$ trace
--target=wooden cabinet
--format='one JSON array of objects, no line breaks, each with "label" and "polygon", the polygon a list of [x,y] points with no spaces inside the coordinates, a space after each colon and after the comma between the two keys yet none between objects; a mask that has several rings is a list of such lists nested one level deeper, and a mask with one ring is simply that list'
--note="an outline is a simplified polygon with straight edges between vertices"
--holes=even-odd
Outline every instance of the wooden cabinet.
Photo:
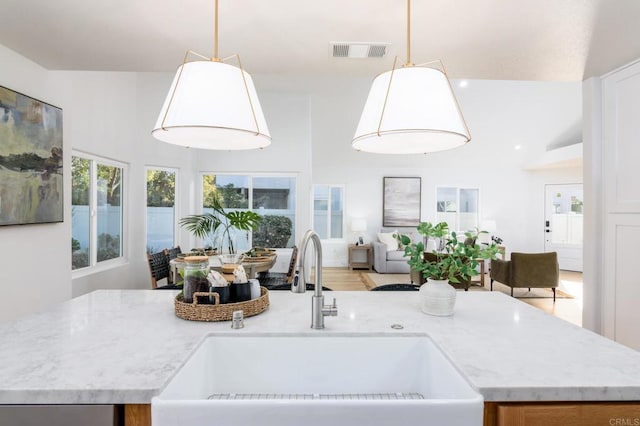
[{"label": "wooden cabinet", "polygon": [[114,407],[114,411],[113,422],[114,426],[151,426],[151,404],[116,404]]},{"label": "wooden cabinet", "polygon": [[605,426],[609,425],[618,426],[640,426],[640,402],[632,402],[530,402],[516,403],[486,402],[484,413],[484,426]]}]

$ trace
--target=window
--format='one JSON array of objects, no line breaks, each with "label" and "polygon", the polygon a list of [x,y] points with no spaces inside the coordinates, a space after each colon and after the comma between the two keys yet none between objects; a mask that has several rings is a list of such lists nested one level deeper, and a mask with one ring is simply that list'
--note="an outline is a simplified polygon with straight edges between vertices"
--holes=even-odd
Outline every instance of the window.
[{"label": "window", "polygon": [[147,253],[153,253],[158,252],[166,248],[175,247],[176,212],[175,208],[176,192],[176,178],[177,172],[175,169],[161,168],[155,168],[147,167],[146,186],[147,207],[146,212],[147,222],[147,234],[146,247]]},{"label": "window", "polygon": [[[252,246],[271,247],[275,248],[284,247],[292,247],[295,243],[295,232],[296,180],[294,176],[282,175],[268,175],[204,174],[203,179],[203,210],[210,213],[213,199],[219,199],[226,210],[247,210],[257,212],[262,218],[259,228],[252,232],[233,230],[232,235],[233,242],[237,252],[246,251]],[[206,240],[204,244],[226,250],[220,235],[213,235],[210,242]]]},{"label": "window", "polygon": [[436,216],[437,222],[447,222],[449,226],[449,230],[463,232],[478,228],[479,218],[478,210],[479,202],[479,190],[472,188],[440,187],[437,190],[437,209]]},{"label": "window", "polygon": [[123,193],[124,165],[111,161],[83,155],[73,155],[72,160],[72,269],[77,269],[90,267],[102,262],[123,257],[123,251],[122,247],[123,233]]},{"label": "window", "polygon": [[344,186],[334,185],[314,185],[313,194],[313,228],[319,235],[321,239],[343,238],[344,210]]}]

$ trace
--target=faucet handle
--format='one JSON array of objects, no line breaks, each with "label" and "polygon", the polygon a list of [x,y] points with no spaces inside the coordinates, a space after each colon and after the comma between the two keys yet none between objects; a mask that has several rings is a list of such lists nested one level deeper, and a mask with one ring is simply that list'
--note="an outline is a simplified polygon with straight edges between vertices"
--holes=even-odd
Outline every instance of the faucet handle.
[{"label": "faucet handle", "polygon": [[333,298],[333,304],[331,305],[325,305],[322,310],[322,315],[325,316],[337,316],[338,311],[337,306],[336,298]]}]

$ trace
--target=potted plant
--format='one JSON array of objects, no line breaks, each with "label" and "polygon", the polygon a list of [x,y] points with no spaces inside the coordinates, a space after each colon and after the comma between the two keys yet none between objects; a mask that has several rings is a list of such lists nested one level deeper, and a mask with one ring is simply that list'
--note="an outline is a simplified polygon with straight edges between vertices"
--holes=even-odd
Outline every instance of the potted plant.
[{"label": "potted plant", "polygon": [[405,255],[412,270],[421,274],[428,281],[420,289],[422,297],[422,310],[426,313],[436,315],[452,315],[455,302],[456,291],[449,283],[457,283],[468,282],[471,277],[478,274],[476,270],[479,260],[495,258],[498,248],[494,243],[484,247],[475,244],[475,240],[481,231],[465,232],[465,241],[460,241],[456,232],[450,232],[450,238],[444,238],[448,232],[448,225],[444,222],[433,225],[428,222],[423,222],[418,227],[418,233],[424,237],[425,241],[430,237],[438,237],[445,240],[440,246],[440,250],[426,251],[423,242],[414,243],[407,235],[399,234],[397,238],[405,248]]},{"label": "potted plant", "polygon": [[251,211],[226,211],[219,200],[214,200],[212,204],[213,213],[206,213],[198,215],[192,215],[181,218],[179,222],[180,226],[193,233],[196,237],[213,241],[216,236],[220,237],[219,244],[219,252],[222,254],[226,239],[228,254],[235,254],[236,252],[231,231],[234,228],[238,230],[256,230],[262,218],[256,213]]}]

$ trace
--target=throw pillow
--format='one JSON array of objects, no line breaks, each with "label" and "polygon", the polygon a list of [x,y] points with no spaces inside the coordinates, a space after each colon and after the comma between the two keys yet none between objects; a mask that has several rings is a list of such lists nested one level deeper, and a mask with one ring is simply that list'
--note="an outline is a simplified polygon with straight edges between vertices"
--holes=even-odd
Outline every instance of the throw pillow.
[{"label": "throw pillow", "polygon": [[[411,243],[415,244],[423,241],[423,237],[417,232],[411,232],[407,233],[399,232],[396,231],[395,234],[408,236],[411,242]],[[400,240],[396,240],[398,241],[398,250],[404,251],[406,247]]]},{"label": "throw pillow", "polygon": [[377,236],[379,241],[387,246],[387,251],[391,251],[398,250],[398,242],[394,235],[397,232],[392,232],[390,233],[378,233]]}]

